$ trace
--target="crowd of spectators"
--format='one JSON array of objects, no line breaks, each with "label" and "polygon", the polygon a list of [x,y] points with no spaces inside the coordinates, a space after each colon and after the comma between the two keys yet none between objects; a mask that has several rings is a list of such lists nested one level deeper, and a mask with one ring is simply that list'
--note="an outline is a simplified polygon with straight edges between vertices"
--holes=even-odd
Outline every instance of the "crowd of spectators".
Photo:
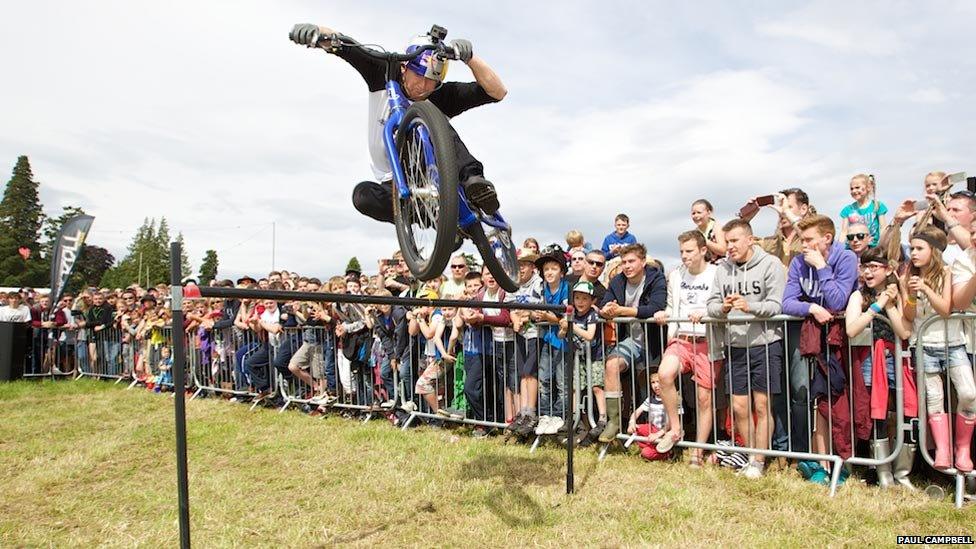
[{"label": "crowd of spectators", "polygon": [[[489,274],[461,253],[451,259],[447,275],[424,283],[413,279],[400,253],[379,261],[373,273],[350,272],[322,279],[287,271],[273,271],[265,277],[204,281],[213,286],[502,302],[574,305],[574,316],[486,307],[407,307],[298,301],[197,299],[186,305],[187,331],[196,347],[229,363],[228,389],[262,400],[275,400],[274,373],[302,384],[310,413],[321,413],[343,397],[367,404],[370,410],[413,412],[422,406],[447,419],[503,418],[510,435],[573,435],[581,445],[615,442],[625,432],[647,436],[640,453],[647,459],[668,459],[676,442],[722,440],[752,448],[851,456],[858,444],[868,444],[875,459],[890,453],[890,415],[916,416],[924,404],[935,448],[935,467],[970,472],[973,424],[976,420],[976,389],[965,321],[936,322],[920,333],[926,319],[974,309],[976,287],[976,199],[971,189],[951,189],[952,180],[940,171],[923,178],[924,201],[905,200],[892,210],[877,198],[873,177],[859,174],[849,181],[852,202],[834,217],[819,213],[800,187],[751,198],[728,223],[719,222],[708,199],[691,203],[691,225],[675,239],[681,264],[667,271],[630,230],[630,217],[620,213],[599,248],[591,247],[579,231],[568,231],[565,246],[526,239],[519,253],[519,291],[507,295]],[[170,325],[166,286],[90,289],[53,303],[28,291],[9,294],[0,320],[32,322],[41,337],[35,338],[34,369],[66,373],[100,358],[111,371],[140,380],[168,375],[172,362],[164,334]],[[561,419],[569,402],[563,374],[573,363],[566,337],[571,335],[586,367],[579,380],[594,398],[595,420],[573,432]],[[909,435],[894,463],[876,467],[877,484],[909,486],[917,441]],[[760,478],[768,468],[764,454],[752,453],[737,461],[695,449],[688,453],[691,467],[734,461],[745,478]],[[812,482],[827,483],[832,462],[779,460],[776,467],[792,467]],[[765,207],[779,216],[773,235],[755,235],[750,221]],[[894,364],[896,342],[923,348],[924,364]],[[893,410],[894,369],[904,369],[906,407]],[[916,366],[924,368],[924,403],[908,397]],[[692,380],[690,397],[681,393],[681,378]],[[781,314],[803,320],[762,322]],[[476,425],[473,435],[488,436],[488,426]],[[915,223],[904,239],[901,228],[914,217]],[[449,378],[461,381],[452,399]],[[946,411],[947,401],[955,405],[954,419]],[[629,318],[645,322],[604,323]]]}]

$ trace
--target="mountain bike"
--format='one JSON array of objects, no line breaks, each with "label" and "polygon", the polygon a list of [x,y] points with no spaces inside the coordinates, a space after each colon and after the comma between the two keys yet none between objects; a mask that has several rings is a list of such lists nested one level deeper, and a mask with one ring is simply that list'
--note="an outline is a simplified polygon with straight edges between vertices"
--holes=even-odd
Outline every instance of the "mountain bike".
[{"label": "mountain bike", "polygon": [[315,41],[316,46],[333,52],[345,48],[358,48],[368,55],[386,63],[386,89],[388,93],[389,116],[384,125],[384,145],[393,175],[393,198],[394,220],[398,241],[405,261],[413,275],[421,280],[429,280],[442,275],[453,252],[459,247],[462,237],[468,238],[474,243],[490,273],[507,292],[518,291],[518,263],[510,225],[498,211],[489,216],[471,205],[459,183],[454,142],[448,118],[429,101],[410,102],[397,79],[401,64],[412,60],[431,49],[441,61],[457,58],[453,49],[445,44],[447,29],[434,25],[428,34],[431,42],[407,54],[377,50],[342,35],[320,36]]}]

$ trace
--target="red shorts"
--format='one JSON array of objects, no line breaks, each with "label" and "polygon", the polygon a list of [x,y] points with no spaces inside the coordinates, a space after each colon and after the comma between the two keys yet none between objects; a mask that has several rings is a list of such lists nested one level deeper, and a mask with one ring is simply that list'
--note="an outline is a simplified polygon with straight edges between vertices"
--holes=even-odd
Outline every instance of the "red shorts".
[{"label": "red shorts", "polygon": [[710,361],[707,342],[703,340],[694,343],[681,339],[675,338],[670,340],[663,356],[673,355],[678,359],[682,374],[693,371],[693,378],[700,388],[713,389],[720,373],[722,361]]},{"label": "red shorts", "polygon": [[[671,450],[665,453],[661,453],[656,450],[656,443],[651,443],[638,441],[637,443],[641,450],[641,457],[647,460],[653,461],[670,459],[671,455]],[[660,430],[655,426],[648,424],[638,424],[635,434],[642,437],[648,437]]]}]

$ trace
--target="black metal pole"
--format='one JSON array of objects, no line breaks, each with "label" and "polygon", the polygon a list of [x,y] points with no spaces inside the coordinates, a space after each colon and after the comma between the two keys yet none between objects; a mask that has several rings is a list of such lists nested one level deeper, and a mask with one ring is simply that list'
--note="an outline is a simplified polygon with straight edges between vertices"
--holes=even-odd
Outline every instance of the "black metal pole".
[{"label": "black metal pole", "polygon": [[174,382],[176,450],[179,514],[180,548],[190,549],[190,532],[187,455],[186,442],[185,385],[186,350],[183,335],[184,331],[182,274],[181,269],[181,245],[174,241],[170,246],[171,272],[171,302],[173,341],[173,372]]},{"label": "black metal pole", "polygon": [[[564,364],[564,372],[567,401],[564,405],[564,423],[567,429],[566,490],[567,495],[574,493],[574,461],[575,429],[573,422],[577,406],[575,399],[576,394],[575,387],[576,376],[575,372],[576,358],[576,351],[574,347],[574,311],[573,307],[567,307],[566,314],[568,330],[566,337],[568,364]],[[572,292],[570,292],[570,302],[572,299]]]}]

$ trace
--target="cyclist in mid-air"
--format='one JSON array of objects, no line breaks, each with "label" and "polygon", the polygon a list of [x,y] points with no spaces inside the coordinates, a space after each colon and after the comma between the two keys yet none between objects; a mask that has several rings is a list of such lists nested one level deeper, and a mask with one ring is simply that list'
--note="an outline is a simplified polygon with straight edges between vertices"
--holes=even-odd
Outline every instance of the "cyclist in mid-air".
[{"label": "cyclist in mid-air", "polygon": [[[448,61],[437,59],[434,51],[427,51],[410,62],[402,63],[397,77],[407,97],[414,102],[428,100],[449,118],[475,107],[502,100],[508,92],[497,74],[482,58],[474,55],[471,41],[456,38],[448,43],[457,58],[467,64],[475,78],[475,82],[444,82]],[[369,92],[368,143],[374,177],[381,183],[363,181],[353,189],[353,204],[359,212],[380,221],[393,223],[393,177],[383,142],[383,128],[389,113],[388,109],[386,64],[367,55],[357,48],[343,48],[330,52],[345,60],[357,70],[366,82]],[[484,178],[483,164],[472,156],[452,127],[459,171],[458,180],[470,203],[490,216],[500,208],[493,184]],[[296,24],[289,35],[290,39],[299,44],[315,48],[320,38],[348,38],[329,28],[312,24]],[[418,36],[407,46],[406,53],[411,53],[421,46],[429,43],[429,36]]]}]

